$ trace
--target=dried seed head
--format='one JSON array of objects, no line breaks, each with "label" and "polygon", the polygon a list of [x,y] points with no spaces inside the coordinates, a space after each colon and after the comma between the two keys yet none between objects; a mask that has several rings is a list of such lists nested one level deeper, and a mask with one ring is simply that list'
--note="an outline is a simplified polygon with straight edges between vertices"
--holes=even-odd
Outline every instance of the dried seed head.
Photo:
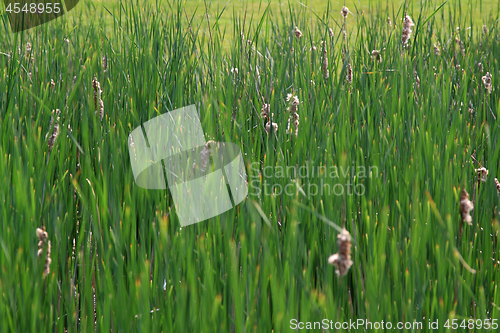
[{"label": "dried seed head", "polygon": [[270,116],[270,104],[266,103],[264,103],[261,109],[261,117],[264,119],[270,119],[269,114]]},{"label": "dried seed head", "polygon": [[485,23],[482,28],[483,33],[486,35],[488,34],[488,29]]},{"label": "dried seed head", "polygon": [[294,32],[295,36],[297,39],[302,37],[303,36],[302,32],[297,28],[299,27],[295,27]]},{"label": "dried seed head", "polygon": [[415,71],[414,70],[415,82],[418,90],[419,88],[420,90],[420,79],[417,72]]},{"label": "dried seed head", "polygon": [[332,28],[329,28],[329,35],[332,39],[334,36],[334,32]]},{"label": "dried seed head", "polygon": [[102,91],[100,85],[99,80],[98,82],[96,76],[94,76],[92,83],[94,90],[95,113],[95,114],[99,113],[99,117],[101,122],[103,120],[104,112],[104,104],[101,98]]},{"label": "dried seed head", "polygon": [[346,79],[350,85],[351,83],[352,85],[352,68],[350,63],[349,61],[347,65],[347,70]]},{"label": "dried seed head", "polygon": [[478,180],[482,182],[486,182],[486,180],[488,173],[489,173],[487,169],[483,167],[476,169],[475,170],[476,174],[477,172]]},{"label": "dried seed head", "polygon": [[464,187],[461,193],[460,202],[460,207],[459,207],[462,219],[462,220],[466,221],[469,225],[472,225],[472,218],[470,215],[470,211],[474,209],[474,207],[473,203],[469,200],[469,196],[467,192]]},{"label": "dried seed head", "polygon": [[237,75],[239,73],[238,68],[231,68],[231,70],[230,70],[232,74],[236,74]]},{"label": "dried seed head", "polygon": [[381,63],[382,60],[381,57],[380,51],[376,50],[373,50],[371,54],[372,59],[377,62],[380,63]]},{"label": "dried seed head", "polygon": [[44,228],[43,227],[41,228],[37,228],[36,230],[36,234],[39,240],[38,245],[37,255],[40,259],[44,251],[44,247],[46,253],[43,274],[43,278],[45,278],[50,272],[51,257],[50,259],[51,251],[51,243],[49,239],[48,241],[48,235]]},{"label": "dried seed head", "polygon": [[265,129],[268,134],[271,132],[271,126],[273,132],[277,132],[278,130],[278,124],[273,122],[269,122],[267,123],[266,124]]},{"label": "dried seed head", "polygon": [[101,60],[102,66],[104,70],[104,72],[107,72],[108,66],[107,55],[104,55]]},{"label": "dried seed head", "polygon": [[402,35],[401,39],[403,46],[405,46],[410,38],[411,37],[412,29],[411,29],[414,25],[414,24],[410,16],[406,14],[404,19],[403,26]]},{"label": "dried seed head", "polygon": [[488,93],[490,93],[492,92],[491,75],[488,71],[485,76],[482,77],[482,79],[484,86]]},{"label": "dried seed head", "polygon": [[494,180],[497,191],[500,193],[500,183],[496,177]]},{"label": "dried seed head", "polygon": [[463,42],[457,37],[455,37],[455,40],[458,45],[459,45],[461,54],[464,56],[465,54],[465,50]]},{"label": "dried seed head", "polygon": [[26,55],[28,58],[30,54],[32,49],[32,46],[30,42],[27,42],[26,45]]},{"label": "dried seed head", "polygon": [[350,12],[349,9],[345,6],[343,6],[343,7],[340,13],[341,13],[342,16],[345,20]]},{"label": "dried seed head", "polygon": [[337,267],[336,274],[341,277],[346,275],[353,263],[351,259],[351,237],[349,232],[344,228],[341,233],[338,235],[337,240],[339,251],[338,253],[334,254],[328,258],[328,263]]},{"label": "dried seed head", "polygon": [[322,41],[321,43],[322,47],[322,58],[323,56],[322,67],[323,75],[325,79],[325,80],[329,78],[328,59],[327,55],[327,51],[326,42]]},{"label": "dried seed head", "polygon": [[435,56],[439,56],[441,53],[439,46],[436,44],[432,45],[434,46],[434,54]]},{"label": "dried seed head", "polygon": [[57,138],[59,134],[59,123],[57,122],[54,123],[54,117],[55,115],[58,122],[60,118],[59,115],[60,111],[61,110],[57,109],[52,111],[53,116],[51,118],[50,124],[49,128],[53,128],[51,134],[47,133],[47,135],[49,135],[47,143],[49,147],[49,152],[51,151]]},{"label": "dried seed head", "polygon": [[347,38],[347,34],[345,30],[342,31],[343,35],[343,39],[346,40]]},{"label": "dried seed head", "polygon": [[478,64],[478,68],[481,74],[484,70],[484,67],[482,63],[480,61]]},{"label": "dried seed head", "polygon": [[392,22],[390,18],[390,17],[387,18],[387,22],[390,28],[391,26],[392,28]]},{"label": "dried seed head", "polygon": [[52,78],[50,84],[51,88],[54,88],[56,84],[55,83],[53,79]]}]

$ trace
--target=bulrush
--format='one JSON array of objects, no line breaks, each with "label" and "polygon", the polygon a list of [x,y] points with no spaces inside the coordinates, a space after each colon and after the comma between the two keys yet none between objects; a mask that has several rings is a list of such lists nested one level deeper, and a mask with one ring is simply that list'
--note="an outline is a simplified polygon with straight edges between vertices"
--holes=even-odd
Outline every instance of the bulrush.
[{"label": "bulrush", "polygon": [[462,220],[466,221],[469,225],[472,225],[472,218],[470,215],[470,211],[474,209],[474,207],[473,203],[469,200],[469,196],[467,192],[464,187],[461,193],[460,202],[460,207],[459,207],[462,219]]},{"label": "bulrush", "polygon": [[413,28],[414,24],[410,16],[409,15],[405,15],[404,21],[403,23],[403,27],[401,40],[404,47],[406,45],[411,36],[412,30],[412,26]]},{"label": "bulrush", "polygon": [[294,127],[295,136],[299,135],[298,134],[299,118],[298,110],[298,106],[300,102],[297,96],[288,93],[287,98],[287,102],[291,101],[291,104],[289,108],[290,114],[286,133],[289,134],[291,131],[291,121],[293,120],[295,126]]},{"label": "bulrush", "polygon": [[107,55],[104,55],[101,60],[103,69],[104,69],[104,72],[107,72],[108,66]]},{"label": "bulrush", "polygon": [[343,7],[340,13],[341,13],[342,16],[345,20],[350,12],[349,9],[345,6],[343,6]]},{"label": "bulrush", "polygon": [[487,177],[488,173],[489,173],[487,169],[483,167],[479,168],[474,170],[477,174],[478,180],[480,180],[482,182],[486,182]]},{"label": "bulrush", "polygon": [[465,48],[463,42],[457,37],[455,37],[455,40],[458,45],[459,45],[461,54],[464,56],[465,54]]},{"label": "bulrush", "polygon": [[353,263],[351,259],[351,237],[349,232],[344,228],[341,233],[337,237],[337,243],[339,248],[339,252],[332,255],[328,258],[328,263],[337,267],[336,274],[341,277],[346,275]]},{"label": "bulrush", "polygon": [[435,56],[439,56],[441,53],[439,46],[436,44],[433,45],[434,49],[434,54]]},{"label": "bulrush", "polygon": [[272,122],[267,122],[265,126],[265,129],[268,134],[271,132],[271,126],[273,132],[277,132],[278,130],[278,124],[273,122],[271,123]]},{"label": "bulrush", "polygon": [[488,93],[490,93],[492,92],[491,75],[488,71],[485,76],[482,77],[482,79],[484,86]]},{"label": "bulrush", "polygon": [[500,193],[500,183],[496,177],[494,180],[497,191]]},{"label": "bulrush", "polygon": [[52,128],[52,133],[50,133],[50,137],[48,132],[46,136],[49,136],[48,140],[49,152],[51,151],[54,145],[55,141],[59,134],[59,123],[57,122],[54,123],[54,117],[55,115],[58,122],[60,120],[59,116],[58,116],[60,112],[59,109],[53,110],[52,113],[54,116],[51,117],[50,125],[49,128]]},{"label": "bulrush", "polygon": [[98,111],[101,122],[103,120],[104,112],[104,105],[102,100],[101,97],[102,92],[99,81],[98,82],[96,76],[94,76],[92,83],[94,90],[95,113],[97,115]]},{"label": "bulrush", "polygon": [[326,42],[322,41],[321,43],[322,47],[322,58],[323,56],[322,63],[322,67],[323,73],[325,80],[329,78],[328,62],[327,51]]},{"label": "bulrush", "polygon": [[349,61],[347,65],[347,70],[346,79],[350,85],[351,83],[352,85],[352,68],[350,63]]},{"label": "bulrush", "polygon": [[371,56],[373,60],[379,63],[381,63],[382,60],[381,57],[380,51],[376,50],[374,50],[371,52]]},{"label": "bulrush", "polygon": [[296,38],[298,39],[302,37],[303,36],[302,32],[297,28],[299,27],[295,27],[294,33]]},{"label": "bulrush", "polygon": [[43,278],[45,278],[50,272],[51,257],[50,259],[51,251],[51,243],[49,239],[48,241],[48,235],[44,228],[43,227],[41,228],[37,228],[36,230],[36,234],[39,240],[38,244],[38,248],[37,255],[40,259],[42,256],[45,248],[46,251],[44,268],[43,273]]}]

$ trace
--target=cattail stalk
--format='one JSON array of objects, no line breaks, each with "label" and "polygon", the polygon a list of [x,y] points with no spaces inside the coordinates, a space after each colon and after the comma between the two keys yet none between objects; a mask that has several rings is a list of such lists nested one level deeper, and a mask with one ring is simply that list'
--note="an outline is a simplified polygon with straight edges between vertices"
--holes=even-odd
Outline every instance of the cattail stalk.
[{"label": "cattail stalk", "polygon": [[345,276],[353,263],[351,259],[351,236],[349,232],[344,228],[341,233],[337,237],[337,241],[339,249],[339,252],[334,254],[328,258],[328,263],[337,267],[336,270],[336,274],[340,277]]},{"label": "cattail stalk", "polygon": [[459,211],[460,209],[461,216],[463,221],[465,221],[470,225],[472,225],[472,218],[470,214],[470,211],[474,209],[474,207],[473,203],[469,200],[469,196],[467,192],[464,187],[461,193]]},{"label": "cattail stalk", "polygon": [[45,260],[43,274],[43,278],[45,278],[50,272],[51,256],[50,258],[51,252],[51,243],[49,239],[48,241],[48,233],[44,230],[43,226],[42,228],[37,228],[36,230],[36,234],[39,240],[38,245],[37,257],[41,258],[43,254],[45,249],[46,254],[45,255]]},{"label": "cattail stalk", "polygon": [[92,83],[94,90],[95,113],[95,114],[99,113],[99,117],[101,122],[103,120],[104,112],[104,104],[101,98],[102,91],[100,86],[100,82],[97,79],[95,75]]},{"label": "cattail stalk", "polygon": [[404,19],[403,26],[402,35],[401,39],[403,46],[407,46],[406,45],[411,36],[412,30],[412,26],[413,28],[414,24],[410,16],[406,14]]}]

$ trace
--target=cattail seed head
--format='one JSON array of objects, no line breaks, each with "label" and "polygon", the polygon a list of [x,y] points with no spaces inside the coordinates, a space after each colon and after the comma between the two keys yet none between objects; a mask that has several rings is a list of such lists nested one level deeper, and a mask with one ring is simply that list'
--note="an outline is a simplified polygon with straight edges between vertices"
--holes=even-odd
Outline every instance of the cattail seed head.
[{"label": "cattail seed head", "polygon": [[54,123],[54,117],[55,115],[58,122],[60,118],[59,115],[60,111],[61,110],[57,109],[52,111],[53,116],[51,118],[50,124],[49,128],[53,128],[51,134],[47,133],[48,139],[47,143],[49,147],[49,152],[51,151],[57,138],[59,134],[59,123],[57,122]]},{"label": "cattail seed head", "polygon": [[278,124],[273,122],[271,123],[272,122],[267,122],[265,126],[265,131],[269,134],[271,131],[271,126],[273,132],[277,132],[278,130]]},{"label": "cattail seed head", "polygon": [[51,252],[51,243],[49,239],[48,241],[48,235],[46,231],[42,228],[37,228],[36,230],[36,234],[39,240],[38,245],[37,257],[41,258],[44,251],[46,252],[45,259],[43,274],[43,278],[45,278],[50,272],[51,256],[50,258]]},{"label": "cattail seed head", "polygon": [[488,33],[488,29],[485,23],[482,28],[483,34],[487,35]]},{"label": "cattail seed head", "polygon": [[321,43],[322,47],[322,55],[323,59],[322,64],[323,75],[325,79],[325,80],[329,78],[328,59],[327,55],[327,51],[326,42],[322,41]]},{"label": "cattail seed head", "polygon": [[464,187],[461,193],[460,201],[460,205],[459,207],[461,215],[463,221],[465,221],[470,225],[472,225],[472,218],[470,215],[470,211],[474,209],[474,207],[473,203],[469,200],[469,196],[467,192]]},{"label": "cattail seed head", "polygon": [[32,49],[32,46],[30,42],[27,42],[26,45],[26,57],[29,57],[30,54]]},{"label": "cattail seed head", "polygon": [[334,32],[332,28],[329,28],[329,35],[332,39],[334,36]]},{"label": "cattail seed head", "polygon": [[95,75],[92,83],[94,90],[95,113],[95,114],[99,113],[99,117],[101,122],[103,120],[104,112],[104,104],[101,98],[102,91],[100,86],[100,82],[97,79]]},{"label": "cattail seed head", "polygon": [[107,55],[104,55],[101,60],[102,66],[104,70],[104,72],[107,72],[108,66]]},{"label": "cattail seed head", "polygon": [[374,50],[371,52],[371,56],[373,60],[379,63],[381,63],[382,60],[381,57],[380,51],[376,50]]},{"label": "cattail seed head", "polygon": [[495,184],[495,186],[498,192],[500,193],[500,183],[496,177],[494,180]]},{"label": "cattail seed head", "polygon": [[410,16],[409,15],[405,15],[404,21],[403,23],[403,27],[401,40],[404,47],[406,45],[411,36],[412,30],[412,26],[413,28],[414,24]]},{"label": "cattail seed head", "polygon": [[475,169],[475,171],[477,174],[478,180],[482,182],[486,182],[487,176],[489,172],[486,168],[482,167],[481,168]]},{"label": "cattail seed head", "polygon": [[390,18],[390,17],[387,18],[387,22],[390,28],[391,26],[392,28],[392,22]]},{"label": "cattail seed head", "polygon": [[347,65],[347,70],[346,79],[350,85],[351,83],[352,85],[352,67],[349,61]]},{"label": "cattail seed head", "polygon": [[297,28],[299,27],[295,27],[294,32],[296,38],[298,39],[302,37],[303,36],[302,32]]},{"label": "cattail seed head", "polygon": [[439,46],[436,44],[433,45],[434,49],[434,54],[435,56],[439,56],[441,53]]},{"label": "cattail seed head", "polygon": [[482,63],[480,61],[478,64],[478,68],[481,74],[484,70],[484,67]]},{"label": "cattail seed head", "polygon": [[488,71],[485,76],[482,77],[482,80],[485,88],[488,93],[490,93],[492,92],[491,75]]},{"label": "cattail seed head", "polygon": [[459,45],[461,54],[464,56],[465,54],[465,48],[463,42],[457,37],[455,37],[455,42]]},{"label": "cattail seed head", "polygon": [[420,79],[417,72],[415,71],[414,70],[415,82],[418,90],[419,88],[420,90]]},{"label": "cattail seed head", "polygon": [[345,276],[353,263],[351,259],[351,237],[349,232],[344,228],[341,233],[337,237],[337,243],[339,248],[339,252],[334,254],[328,258],[328,263],[337,267],[336,274],[340,277]]},{"label": "cattail seed head", "polygon": [[345,20],[350,12],[349,9],[345,6],[343,6],[343,7],[340,13],[341,13],[342,16]]},{"label": "cattail seed head", "polygon": [[270,119],[269,114],[270,116],[270,104],[266,103],[264,103],[261,109],[261,117],[264,119]]}]

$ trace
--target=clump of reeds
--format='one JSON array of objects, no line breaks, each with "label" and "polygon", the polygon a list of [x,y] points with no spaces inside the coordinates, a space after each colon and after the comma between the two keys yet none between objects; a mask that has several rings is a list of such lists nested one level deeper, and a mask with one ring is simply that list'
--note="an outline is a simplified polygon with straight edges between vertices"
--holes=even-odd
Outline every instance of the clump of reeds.
[{"label": "clump of reeds", "polygon": [[298,105],[301,103],[296,95],[288,94],[287,97],[287,102],[291,102],[289,109],[290,113],[290,116],[288,120],[288,124],[286,133],[288,134],[291,133],[291,123],[293,120],[294,124],[294,132],[296,137],[298,134],[299,118],[298,109]]},{"label": "clump of reeds", "polygon": [[403,24],[402,36],[401,39],[403,46],[407,46],[406,45],[410,38],[412,33],[412,28],[414,25],[414,23],[409,15],[405,15],[404,21]]},{"label": "clump of reeds", "polygon": [[464,187],[461,193],[460,200],[460,204],[459,209],[461,214],[462,220],[466,222],[470,225],[472,225],[472,218],[470,214],[470,211],[474,209],[474,207],[473,203],[469,200],[469,196],[467,192]]},{"label": "clump of reeds", "polygon": [[336,270],[336,274],[340,277],[345,276],[353,263],[351,259],[351,236],[349,232],[344,228],[341,233],[337,237],[337,243],[339,248],[339,252],[332,255],[328,258],[328,263],[337,267]]},{"label": "clump of reeds", "polygon": [[92,83],[94,91],[95,112],[96,116],[99,112],[99,117],[101,122],[103,120],[104,112],[104,104],[101,97],[102,91],[100,86],[100,82],[97,79],[95,75]]},{"label": "clump of reeds", "polygon": [[488,71],[485,76],[482,77],[482,80],[485,88],[488,93],[490,93],[492,92],[491,75]]},{"label": "clump of reeds", "polygon": [[326,42],[324,41],[321,42],[322,48],[322,58],[323,56],[322,63],[322,69],[325,80],[329,78],[328,60],[327,53],[327,49]]},{"label": "clump of reeds", "polygon": [[482,182],[486,182],[487,176],[489,172],[486,168],[482,167],[481,168],[475,169],[475,171],[477,174],[478,180]]},{"label": "clump of reeds", "polygon": [[[52,132],[49,131],[46,136],[47,137],[48,135],[48,139],[47,143],[49,147],[49,152],[51,151],[57,138],[59,134],[59,124],[58,122],[60,118],[59,115],[60,111],[61,110],[57,109],[52,111],[53,116],[51,118],[49,129],[52,128]],[[56,117],[56,122],[54,121],[54,117]]]},{"label": "clump of reeds", "polygon": [[50,272],[51,256],[50,258],[51,252],[51,243],[49,239],[48,241],[48,233],[44,230],[43,226],[42,228],[37,228],[36,230],[36,234],[39,240],[38,245],[37,257],[41,258],[45,249],[45,261],[43,273],[43,278],[45,278]]}]

